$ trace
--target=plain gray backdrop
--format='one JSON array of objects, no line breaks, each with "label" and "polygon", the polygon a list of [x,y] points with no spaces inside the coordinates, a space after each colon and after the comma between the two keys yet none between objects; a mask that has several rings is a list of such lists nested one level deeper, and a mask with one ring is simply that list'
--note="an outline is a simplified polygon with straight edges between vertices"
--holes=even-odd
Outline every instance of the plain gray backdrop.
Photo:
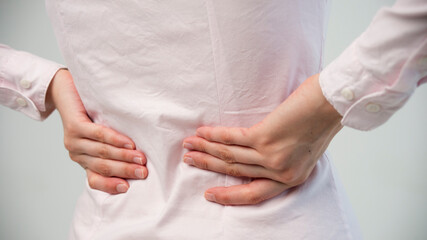
[{"label": "plain gray backdrop", "polygon": [[[335,163],[361,226],[365,239],[427,239],[427,157],[427,86],[421,86],[405,106],[384,125],[370,132],[362,132],[348,128],[343,129],[332,142],[330,148]],[[83,170],[68,158],[68,154],[63,147],[63,136],[61,120],[56,111],[45,122],[38,122],[4,107],[0,108],[0,239],[33,239],[54,240],[67,238],[75,203],[85,183],[85,175]],[[58,62],[63,63],[44,6],[44,0],[0,0],[0,42],[11,46]],[[326,45],[326,64],[336,57],[368,26],[374,15],[381,6],[391,5],[394,1],[388,0],[333,1]]]}]

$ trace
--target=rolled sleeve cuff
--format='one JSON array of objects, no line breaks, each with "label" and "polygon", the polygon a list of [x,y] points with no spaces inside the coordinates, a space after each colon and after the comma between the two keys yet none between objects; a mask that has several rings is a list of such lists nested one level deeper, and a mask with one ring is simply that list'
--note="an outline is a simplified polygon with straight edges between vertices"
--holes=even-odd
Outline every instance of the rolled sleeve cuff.
[{"label": "rolled sleeve cuff", "polygon": [[409,98],[413,91],[396,91],[390,88],[390,84],[378,79],[365,69],[360,63],[354,42],[350,47],[343,52],[337,59],[330,64],[320,73],[319,80],[320,86],[325,97],[329,102],[343,117],[341,121],[342,125],[361,130],[370,130],[379,126],[388,120]]},{"label": "rolled sleeve cuff", "polygon": [[51,81],[58,70],[66,67],[62,65],[36,56],[25,52],[6,49],[6,54],[4,54],[0,60],[0,104],[21,112],[36,120],[43,120],[51,114],[55,108],[53,104],[46,101],[46,94]]}]

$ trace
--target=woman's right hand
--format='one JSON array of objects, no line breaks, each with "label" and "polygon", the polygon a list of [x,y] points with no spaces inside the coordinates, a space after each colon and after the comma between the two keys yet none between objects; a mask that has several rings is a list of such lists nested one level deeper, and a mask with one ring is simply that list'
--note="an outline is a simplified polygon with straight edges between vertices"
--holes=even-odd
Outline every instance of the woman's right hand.
[{"label": "woman's right hand", "polygon": [[127,191],[129,187],[128,182],[124,179],[144,179],[148,176],[148,171],[146,167],[146,158],[143,153],[136,150],[134,142],[129,138],[111,129],[98,124],[93,123],[88,116],[78,93],[76,89],[71,75],[67,69],[60,69],[55,75],[48,89],[46,101],[53,103],[58,110],[62,119],[64,131],[64,144],[69,153],[71,159],[81,165],[86,171],[89,185],[91,188],[114,194],[123,193]]}]

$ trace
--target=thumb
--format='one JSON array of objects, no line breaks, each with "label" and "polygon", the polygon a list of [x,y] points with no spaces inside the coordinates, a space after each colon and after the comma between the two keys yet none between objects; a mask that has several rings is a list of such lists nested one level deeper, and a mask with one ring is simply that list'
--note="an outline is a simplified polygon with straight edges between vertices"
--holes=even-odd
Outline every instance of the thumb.
[{"label": "thumb", "polygon": [[226,187],[217,187],[209,189],[205,192],[205,198],[209,201],[215,202],[224,205],[254,205],[278,195],[283,192],[291,186],[271,180],[267,179],[254,179],[251,183]]}]

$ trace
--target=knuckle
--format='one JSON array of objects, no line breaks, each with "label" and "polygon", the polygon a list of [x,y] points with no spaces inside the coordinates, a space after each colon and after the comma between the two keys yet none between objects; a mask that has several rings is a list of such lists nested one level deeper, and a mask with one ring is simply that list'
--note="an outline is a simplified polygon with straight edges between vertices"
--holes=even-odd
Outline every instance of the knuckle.
[{"label": "knuckle", "polygon": [[307,180],[309,175],[299,175],[294,181],[292,184],[293,186],[297,186],[302,184]]},{"label": "knuckle", "polygon": [[209,165],[207,161],[203,159],[202,159],[197,162],[196,163],[199,168],[204,169],[208,169],[209,167]]},{"label": "knuckle", "polygon": [[222,131],[220,134],[220,140],[226,144],[228,144],[232,143],[233,138],[232,137],[231,133],[228,131]]},{"label": "knuckle", "polygon": [[294,173],[293,175],[292,171],[287,171],[284,173],[282,173],[280,177],[280,181],[289,185],[290,185],[291,181],[292,183],[294,179]]},{"label": "knuckle", "polygon": [[280,178],[281,182],[291,186],[296,186],[302,184],[305,180],[306,178],[298,173],[298,172],[292,169],[289,169],[282,174]]},{"label": "knuckle", "polygon": [[239,169],[233,166],[229,166],[231,167],[226,168],[226,174],[232,176],[238,177],[242,176],[242,175]]},{"label": "knuckle", "polygon": [[95,139],[97,139],[99,141],[104,142],[105,139],[104,128],[105,127],[99,126],[95,129],[94,134]]},{"label": "knuckle", "polygon": [[108,158],[110,156],[110,152],[108,147],[105,145],[104,145],[99,148],[99,152],[98,153],[101,158]]},{"label": "knuckle", "polygon": [[259,131],[252,131],[252,135],[251,133],[250,136],[247,136],[251,139],[250,140],[254,142],[254,145],[260,148],[266,148],[274,143],[274,139],[272,139],[269,135]]},{"label": "knuckle", "polygon": [[200,151],[202,152],[206,152],[207,146],[207,142],[203,141],[202,140],[199,144]]},{"label": "knuckle", "polygon": [[305,182],[306,178],[302,177],[298,177],[300,178],[295,179],[293,183],[292,181],[292,186],[297,186],[303,184]]},{"label": "knuckle", "polygon": [[208,128],[202,127],[201,130],[201,132],[203,132],[204,137],[210,139],[212,138],[212,130]]},{"label": "knuckle", "polygon": [[221,148],[221,150],[220,148],[218,152],[220,159],[221,159],[228,163],[234,163],[235,161],[235,159],[233,153],[229,150],[225,148]]},{"label": "knuckle", "polygon": [[254,205],[259,203],[263,201],[263,198],[257,195],[252,195],[254,196],[251,196],[248,198],[249,204]]},{"label": "knuckle", "polygon": [[283,158],[279,157],[271,157],[269,161],[267,161],[267,166],[272,169],[277,170],[283,170],[285,166],[285,162]]},{"label": "knuckle", "polygon": [[92,176],[93,177],[89,177],[88,175],[88,185],[91,187],[89,188],[96,189],[96,178]]},{"label": "knuckle", "polygon": [[87,162],[86,162],[84,157],[82,155],[71,153],[69,153],[69,155],[70,159],[81,166],[82,168],[87,169],[88,167]]},{"label": "knuckle", "polygon": [[104,176],[112,176],[112,170],[108,164],[101,162],[96,165],[96,171],[100,174]]},{"label": "knuckle", "polygon": [[73,149],[72,140],[71,142],[70,138],[64,137],[64,146],[67,150],[71,152],[71,151],[75,150]]},{"label": "knuckle", "polygon": [[112,145],[117,146],[119,146],[121,141],[120,141],[119,137],[118,137],[114,135],[110,137],[110,141]]},{"label": "knuckle", "polygon": [[257,204],[263,201],[265,199],[262,196],[257,193],[256,193],[253,191],[248,191],[247,195],[247,199],[248,203],[254,205],[252,204]]},{"label": "knuckle", "polygon": [[255,138],[254,143],[254,144],[257,148],[262,149],[266,147],[264,146],[268,146],[270,144],[270,140],[265,136],[261,136],[257,138]]},{"label": "knuckle", "polygon": [[77,163],[81,163],[79,161],[79,158],[74,154],[70,152],[69,151],[69,156],[71,160]]}]

